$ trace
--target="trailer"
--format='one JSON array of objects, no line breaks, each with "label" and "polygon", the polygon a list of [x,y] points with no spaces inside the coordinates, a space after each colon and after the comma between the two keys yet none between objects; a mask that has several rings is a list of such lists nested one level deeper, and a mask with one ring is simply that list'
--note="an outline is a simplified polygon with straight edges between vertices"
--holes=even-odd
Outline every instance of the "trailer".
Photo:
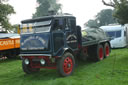
[{"label": "trailer", "polygon": [[62,76],[69,76],[74,72],[76,64],[76,59],[81,58],[79,59],[85,60],[89,58],[90,58],[96,61],[100,61],[109,56],[111,48],[110,45],[110,40],[106,34],[102,29],[98,28],[92,28],[84,30],[81,33],[81,28],[80,26],[76,26],[76,19],[74,16],[70,15],[50,15],[52,16],[47,16],[39,18],[34,19],[30,19],[22,21],[22,25],[20,26],[21,32],[21,38],[20,42],[21,44],[20,51],[20,55],[22,58],[22,67],[24,72],[28,74],[33,73],[40,71],[41,68],[53,69],[57,69],[58,73]]},{"label": "trailer", "polygon": [[19,34],[5,33],[0,33],[0,58],[3,57],[11,58],[15,58],[20,52],[20,35]]},{"label": "trailer", "polygon": [[128,42],[127,37],[128,36],[127,27],[126,26],[118,25],[111,25],[113,26],[109,25],[111,26],[101,26],[100,28],[104,30],[109,36],[112,40],[110,41],[111,45],[111,48],[122,48],[127,46],[128,45],[127,40]]}]

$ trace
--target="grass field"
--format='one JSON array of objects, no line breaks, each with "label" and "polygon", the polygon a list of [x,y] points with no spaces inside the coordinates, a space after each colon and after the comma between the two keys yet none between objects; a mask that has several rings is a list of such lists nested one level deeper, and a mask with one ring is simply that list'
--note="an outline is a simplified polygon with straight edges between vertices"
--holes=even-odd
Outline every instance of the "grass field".
[{"label": "grass field", "polygon": [[29,75],[26,75],[22,70],[21,64],[21,60],[8,60],[0,61],[0,85],[128,85],[128,49],[124,48],[126,49],[120,49],[112,50],[110,57],[107,58],[100,62],[95,62],[87,61],[85,62],[79,61],[78,67],[76,68],[74,73],[72,76],[66,77],[61,77],[57,74],[56,70],[53,70],[43,69],[38,73],[33,74]]}]

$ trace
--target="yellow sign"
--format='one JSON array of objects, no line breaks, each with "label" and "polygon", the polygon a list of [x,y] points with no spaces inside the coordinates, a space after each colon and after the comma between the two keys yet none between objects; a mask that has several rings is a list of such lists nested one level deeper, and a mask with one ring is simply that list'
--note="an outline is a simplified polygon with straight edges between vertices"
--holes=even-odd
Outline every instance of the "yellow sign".
[{"label": "yellow sign", "polygon": [[20,34],[20,25],[18,25],[17,33]]},{"label": "yellow sign", "polygon": [[27,24],[23,24],[23,33],[26,33],[27,31]]},{"label": "yellow sign", "polygon": [[29,24],[29,32],[33,32],[32,25],[33,24]]}]

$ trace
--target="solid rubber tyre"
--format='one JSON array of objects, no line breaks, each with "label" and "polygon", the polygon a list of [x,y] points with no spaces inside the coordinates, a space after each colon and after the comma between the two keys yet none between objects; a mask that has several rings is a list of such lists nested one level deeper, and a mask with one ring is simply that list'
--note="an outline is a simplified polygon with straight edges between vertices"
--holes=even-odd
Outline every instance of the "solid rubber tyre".
[{"label": "solid rubber tyre", "polygon": [[71,53],[67,52],[59,59],[58,58],[57,67],[58,73],[61,74],[59,75],[64,77],[72,75],[73,71],[74,73],[75,63],[75,59],[73,55]]},{"label": "solid rubber tyre", "polygon": [[104,46],[104,57],[107,58],[110,54],[110,47],[108,43],[105,43]]},{"label": "solid rubber tyre", "polygon": [[22,67],[23,71],[27,74],[31,74],[37,72],[41,71],[40,70],[40,68],[31,68],[30,64],[26,65],[25,63],[25,59],[23,59],[22,62]]},{"label": "solid rubber tyre", "polygon": [[100,61],[104,59],[104,50],[102,44],[97,44],[99,45],[96,45],[89,47],[89,51],[88,49],[89,53],[88,51],[89,55],[89,59],[90,59],[97,62],[98,61]]},{"label": "solid rubber tyre", "polygon": [[95,56],[96,57],[96,61],[100,61],[104,59],[104,50],[102,45],[101,44],[97,46],[97,51],[95,52],[97,52]]}]

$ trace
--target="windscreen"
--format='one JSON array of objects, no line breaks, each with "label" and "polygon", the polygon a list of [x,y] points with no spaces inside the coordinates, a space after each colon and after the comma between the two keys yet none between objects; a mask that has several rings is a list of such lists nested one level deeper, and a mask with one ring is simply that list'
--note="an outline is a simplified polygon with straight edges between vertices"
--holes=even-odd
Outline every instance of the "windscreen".
[{"label": "windscreen", "polygon": [[51,28],[51,24],[52,20],[47,20],[45,21],[36,22],[28,23],[23,23],[20,28],[21,28],[21,34],[34,33],[48,32],[49,32]]},{"label": "windscreen", "polygon": [[109,36],[110,37],[116,38],[121,37],[121,30],[117,31],[107,32],[107,33]]},{"label": "windscreen", "polygon": [[107,33],[109,36],[110,37],[115,37],[115,32],[107,32]]}]

